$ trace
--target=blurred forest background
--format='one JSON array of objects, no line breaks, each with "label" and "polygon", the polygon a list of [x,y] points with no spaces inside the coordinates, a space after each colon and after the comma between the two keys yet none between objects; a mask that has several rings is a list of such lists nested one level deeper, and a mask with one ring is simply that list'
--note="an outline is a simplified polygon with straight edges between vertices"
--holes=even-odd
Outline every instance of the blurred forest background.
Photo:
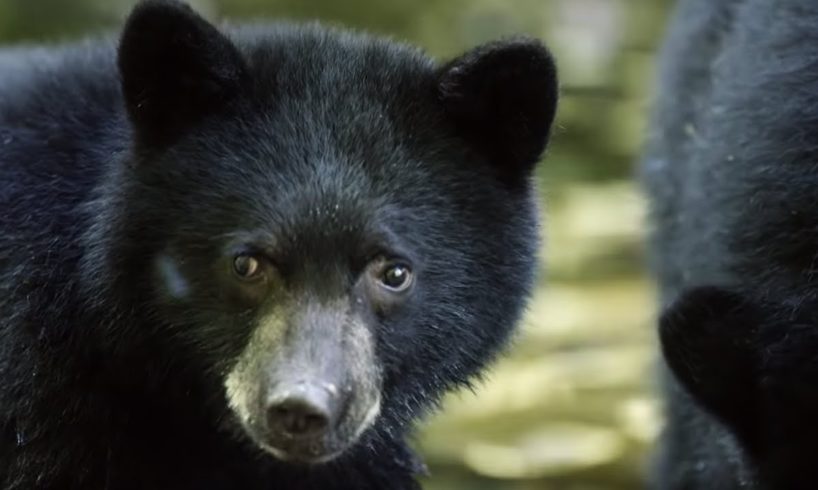
[{"label": "blurred forest background", "polygon": [[[446,59],[478,43],[509,34],[526,33],[544,39],[555,52],[560,69],[563,94],[553,144],[540,173],[547,235],[540,286],[515,347],[475,391],[449,396],[443,413],[429,421],[417,435],[417,446],[425,455],[433,476],[424,483],[427,490],[578,490],[639,488],[649,446],[662,425],[654,387],[653,291],[644,273],[643,221],[644,203],[632,174],[645,130],[645,118],[651,97],[656,48],[662,35],[672,0],[193,0],[189,2],[209,17],[315,19],[379,33],[418,44],[434,55]],[[135,0],[0,0],[0,43],[60,41],[89,35],[117,27]]]}]

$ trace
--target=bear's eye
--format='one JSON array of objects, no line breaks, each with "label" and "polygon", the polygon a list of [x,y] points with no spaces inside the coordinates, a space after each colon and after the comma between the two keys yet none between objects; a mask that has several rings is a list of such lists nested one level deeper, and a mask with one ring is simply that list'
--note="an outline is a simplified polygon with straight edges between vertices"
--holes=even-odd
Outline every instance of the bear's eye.
[{"label": "bear's eye", "polygon": [[233,271],[238,277],[245,280],[254,279],[260,274],[262,269],[260,261],[254,256],[246,254],[239,254],[233,260]]},{"label": "bear's eye", "polygon": [[412,285],[413,279],[413,275],[411,270],[407,265],[399,263],[394,263],[392,264],[388,264],[383,270],[379,279],[381,284],[393,292],[401,292],[406,290]]}]

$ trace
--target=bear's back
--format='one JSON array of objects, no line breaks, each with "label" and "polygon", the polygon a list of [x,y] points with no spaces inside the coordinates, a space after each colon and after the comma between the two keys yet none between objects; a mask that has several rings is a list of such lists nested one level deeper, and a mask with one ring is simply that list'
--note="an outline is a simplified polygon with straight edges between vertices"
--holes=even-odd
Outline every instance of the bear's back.
[{"label": "bear's back", "polygon": [[[108,40],[80,43],[63,47],[21,47],[0,50],[0,210],[0,292],[4,298],[0,309],[20,313],[19,298],[26,296],[26,285],[51,282],[51,278],[75,268],[81,247],[81,237],[90,222],[86,206],[105,171],[104,165],[124,149],[124,114],[115,67],[113,44]],[[20,277],[29,278],[21,284]]]},{"label": "bear's back", "polygon": [[683,288],[706,284],[752,284],[752,288],[808,293],[818,290],[813,272],[818,215],[814,211],[814,183],[818,178],[815,163],[818,140],[813,129],[815,116],[810,109],[818,98],[813,81],[818,74],[811,47],[818,10],[810,1],[799,0],[775,7],[769,2],[750,0],[682,1],[667,40],[660,69],[659,91],[644,169],[652,202],[655,266],[665,300],[673,299]]},{"label": "bear's back", "polygon": [[[114,47],[107,42],[85,43],[54,49],[41,47],[15,48],[0,51],[0,208],[6,210],[0,218],[0,229],[5,238],[0,238],[0,243],[29,229],[41,230],[55,226],[76,212],[78,205],[86,199],[103,172],[103,164],[124,148],[124,115],[114,62]],[[0,249],[8,250],[7,242]]]}]

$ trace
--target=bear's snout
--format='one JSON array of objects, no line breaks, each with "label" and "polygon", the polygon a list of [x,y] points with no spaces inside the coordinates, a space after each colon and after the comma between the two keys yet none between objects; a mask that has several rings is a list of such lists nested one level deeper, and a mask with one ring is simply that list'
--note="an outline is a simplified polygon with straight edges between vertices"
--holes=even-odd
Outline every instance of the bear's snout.
[{"label": "bear's snout", "polygon": [[303,438],[321,438],[336,425],[344,405],[339,392],[333,384],[317,381],[301,381],[297,383],[280,386],[269,396],[265,407],[267,424],[273,444],[277,446],[285,440]]},{"label": "bear's snout", "polygon": [[302,300],[282,307],[259,320],[256,330],[225,381],[227,401],[251,438],[263,449],[282,461],[312,464],[330,461],[355,444],[364,432],[374,424],[380,411],[382,381],[372,328],[360,315],[352,311],[348,300],[321,302]]}]

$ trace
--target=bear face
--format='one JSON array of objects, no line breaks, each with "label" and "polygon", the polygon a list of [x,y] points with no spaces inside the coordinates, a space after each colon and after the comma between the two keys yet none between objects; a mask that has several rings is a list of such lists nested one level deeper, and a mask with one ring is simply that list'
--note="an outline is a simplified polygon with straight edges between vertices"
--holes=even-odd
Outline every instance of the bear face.
[{"label": "bear face", "polygon": [[742,451],[752,462],[754,476],[760,488],[779,489],[814,489],[818,479],[813,460],[818,444],[818,432],[812,419],[818,408],[818,367],[814,359],[818,344],[816,309],[814,302],[809,300],[780,302],[714,287],[702,287],[689,290],[663,313],[660,323],[660,337],[664,357],[676,378],[696,403],[726,426],[737,440]]},{"label": "bear face", "polygon": [[78,259],[79,293],[96,312],[70,313],[96,319],[82,334],[108,358],[128,356],[134,345],[151,346],[166,380],[139,380],[139,373],[130,373],[131,382],[155,386],[196,386],[190,403],[228,428],[237,440],[248,439],[278,460],[290,463],[322,463],[339,457],[365,438],[394,441],[447,390],[467,383],[501,350],[516,324],[533,283],[539,235],[531,174],[545,147],[556,107],[555,67],[547,50],[536,40],[516,39],[485,45],[441,66],[409,46],[313,26],[241,27],[221,31],[180,3],[144,0],[131,14],[120,40],[117,62],[125,117],[103,122],[118,143],[89,153],[110,159],[90,195],[76,196],[88,228],[76,232],[84,247]]}]

